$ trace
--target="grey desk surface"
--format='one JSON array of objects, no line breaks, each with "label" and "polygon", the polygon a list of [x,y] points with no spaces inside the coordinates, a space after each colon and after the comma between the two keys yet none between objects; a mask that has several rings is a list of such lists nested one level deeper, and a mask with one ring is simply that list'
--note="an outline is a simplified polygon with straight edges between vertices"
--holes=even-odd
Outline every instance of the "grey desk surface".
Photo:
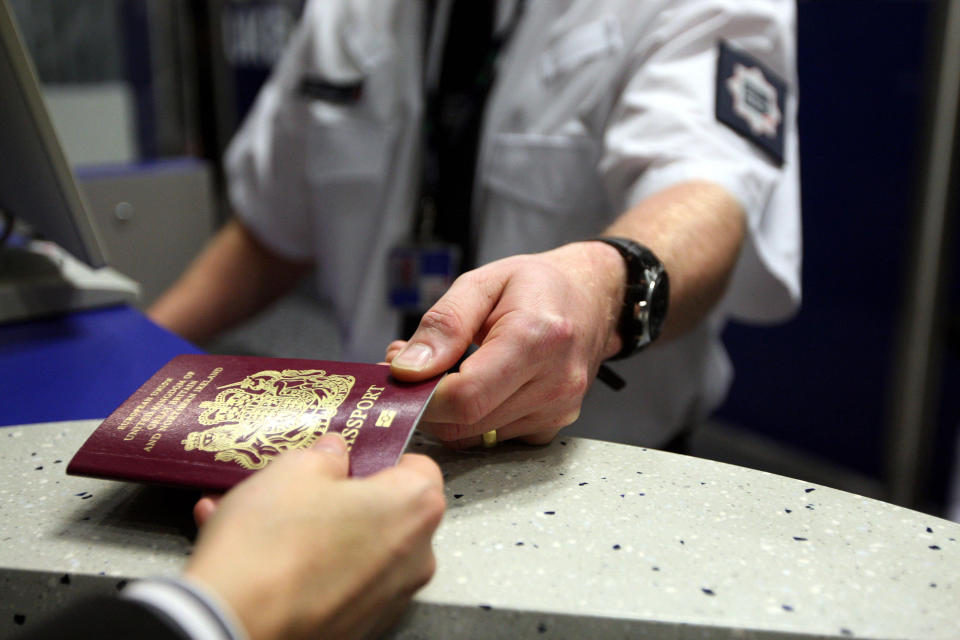
[{"label": "grey desk surface", "polygon": [[[419,595],[395,635],[402,638],[497,637],[590,638],[960,638],[960,525],[809,483],[699,459],[590,440],[563,438],[544,448],[502,446],[490,451],[463,453],[449,452],[415,437],[412,450],[430,453],[442,464],[447,480],[448,511],[435,539],[439,568],[433,581]],[[0,428],[0,637],[5,637],[81,593],[112,591],[125,579],[177,572],[191,548],[190,493],[64,476],[66,462],[98,422],[91,421]]]}]

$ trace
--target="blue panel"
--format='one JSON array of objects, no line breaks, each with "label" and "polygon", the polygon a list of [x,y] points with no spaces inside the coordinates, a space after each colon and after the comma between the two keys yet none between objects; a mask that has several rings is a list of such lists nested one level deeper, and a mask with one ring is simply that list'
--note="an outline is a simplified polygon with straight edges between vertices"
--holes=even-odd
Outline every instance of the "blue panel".
[{"label": "blue panel", "polygon": [[914,192],[928,23],[933,3],[921,1],[816,1],[800,1],[798,27],[799,45],[801,162],[804,229],[803,307],[798,317],[787,325],[766,330],[734,326],[724,335],[738,372],[735,386],[719,416],[870,475],[879,476],[883,465],[884,414],[888,404],[895,330],[906,272],[911,197]]},{"label": "blue panel", "polygon": [[168,360],[179,353],[203,353],[200,349],[169,332],[156,326],[138,311],[127,307],[112,308],[74,313],[37,321],[0,325],[0,426],[52,421],[104,418]]}]

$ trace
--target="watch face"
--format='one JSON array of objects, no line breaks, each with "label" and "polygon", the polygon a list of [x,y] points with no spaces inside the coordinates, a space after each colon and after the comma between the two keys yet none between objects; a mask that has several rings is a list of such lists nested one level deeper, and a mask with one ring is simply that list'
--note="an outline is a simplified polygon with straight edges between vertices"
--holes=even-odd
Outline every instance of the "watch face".
[{"label": "watch face", "polygon": [[651,341],[657,338],[660,333],[666,317],[669,299],[669,279],[666,272],[662,267],[657,267],[655,279],[651,284],[649,300],[648,331]]},{"label": "watch face", "polygon": [[609,237],[596,238],[614,247],[622,254],[627,266],[627,287],[623,311],[618,324],[618,329],[624,346],[613,359],[626,357],[645,347],[659,336],[666,317],[669,300],[669,280],[663,265],[651,250],[627,238]]},{"label": "watch face", "polygon": [[665,318],[669,294],[669,287],[666,273],[660,264],[643,266],[633,315],[635,336],[637,348],[644,348],[659,336]]}]

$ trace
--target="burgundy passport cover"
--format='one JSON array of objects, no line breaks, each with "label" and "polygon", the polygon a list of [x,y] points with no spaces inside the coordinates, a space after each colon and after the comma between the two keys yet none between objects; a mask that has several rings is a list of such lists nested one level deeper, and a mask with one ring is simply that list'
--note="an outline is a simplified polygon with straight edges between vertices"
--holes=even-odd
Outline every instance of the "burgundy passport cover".
[{"label": "burgundy passport cover", "polygon": [[220,491],[226,490],[266,464],[283,450],[308,447],[324,432],[341,432],[350,449],[350,474],[362,477],[396,464],[440,378],[420,383],[401,383],[390,378],[389,366],[312,360],[210,355],[183,355],[174,358],[145,383],[98,427],[69,463],[66,473]]}]

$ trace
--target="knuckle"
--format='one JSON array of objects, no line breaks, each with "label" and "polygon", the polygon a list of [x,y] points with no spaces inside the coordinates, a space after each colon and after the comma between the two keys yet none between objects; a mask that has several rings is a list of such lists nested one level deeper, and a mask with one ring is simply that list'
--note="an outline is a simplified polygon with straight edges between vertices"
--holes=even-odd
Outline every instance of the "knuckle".
[{"label": "knuckle", "polygon": [[470,449],[476,446],[478,438],[476,436],[472,438],[465,438],[443,443],[448,447],[456,451]]},{"label": "knuckle", "polygon": [[549,444],[557,435],[560,429],[551,428],[533,433],[523,438],[527,443],[536,445]]},{"label": "knuckle", "polygon": [[415,528],[419,531],[431,531],[439,524],[446,507],[446,499],[442,487],[418,475],[414,478],[409,478],[407,484],[407,495],[403,503],[407,505],[408,514],[411,514],[418,526]]},{"label": "knuckle", "polygon": [[546,338],[548,342],[559,344],[567,344],[575,340],[577,333],[575,323],[567,317],[562,315],[551,315],[546,322]]},{"label": "knuckle", "polygon": [[491,409],[487,395],[481,387],[475,382],[469,380],[464,382],[451,395],[449,399],[450,408],[458,423],[457,427],[467,427],[478,422],[489,414]]},{"label": "knuckle", "polygon": [[590,384],[590,379],[588,371],[583,367],[578,366],[569,371],[566,375],[562,386],[567,397],[580,398],[586,394]]},{"label": "knuckle", "polygon": [[526,315],[520,324],[515,330],[521,341],[525,344],[553,351],[566,349],[575,342],[577,334],[576,326],[572,320],[560,314],[544,312]]},{"label": "knuckle", "polygon": [[581,411],[580,407],[578,405],[577,407],[564,413],[558,415],[552,422],[551,427],[558,429],[571,425],[579,419]]},{"label": "knuckle", "polygon": [[455,304],[449,300],[442,299],[422,315],[419,328],[446,336],[462,334],[464,330],[464,324],[459,310]]},{"label": "knuckle", "polygon": [[420,473],[406,469],[394,468],[398,475],[395,486],[401,487],[400,504],[405,504],[408,512],[414,515],[416,519],[431,529],[437,525],[442,517],[446,506],[446,501],[442,485],[431,480]]},{"label": "knuckle", "polygon": [[570,402],[558,403],[555,409],[549,413],[543,414],[537,425],[539,431],[557,431],[572,424],[578,420],[581,414],[582,402],[578,402],[571,404]]},{"label": "knuckle", "polygon": [[574,404],[579,407],[591,384],[589,373],[585,367],[574,365],[557,371],[547,392],[546,402],[553,407],[564,407]]},{"label": "knuckle", "polygon": [[470,288],[478,286],[485,282],[485,279],[481,277],[480,272],[479,274],[480,269],[474,269],[464,272],[455,278],[454,283],[458,285],[463,285]]},{"label": "knuckle", "polygon": [[435,429],[434,434],[438,439],[447,444],[454,443],[469,437],[471,430],[470,425],[466,424],[453,423],[443,425]]},{"label": "knuckle", "polygon": [[432,484],[431,486],[421,493],[419,508],[423,518],[427,527],[431,531],[437,527],[441,521],[446,508],[446,498],[441,488]]}]

